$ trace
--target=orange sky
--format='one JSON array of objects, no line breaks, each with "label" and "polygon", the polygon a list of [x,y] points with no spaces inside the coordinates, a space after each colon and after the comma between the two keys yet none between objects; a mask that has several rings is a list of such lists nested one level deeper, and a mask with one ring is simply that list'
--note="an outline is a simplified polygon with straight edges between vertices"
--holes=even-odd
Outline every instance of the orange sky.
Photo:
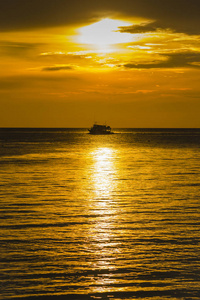
[{"label": "orange sky", "polygon": [[164,6],[159,5],[157,0],[146,0],[134,1],[124,0],[124,7],[121,2],[113,1],[97,1],[96,4],[86,1],[45,0],[41,3],[37,0],[32,3],[22,0],[8,2],[0,4],[0,57],[0,127],[88,127],[95,121],[102,123],[106,122],[113,127],[200,127],[200,83],[200,23],[197,12],[200,4],[197,0],[185,1],[165,1]]}]

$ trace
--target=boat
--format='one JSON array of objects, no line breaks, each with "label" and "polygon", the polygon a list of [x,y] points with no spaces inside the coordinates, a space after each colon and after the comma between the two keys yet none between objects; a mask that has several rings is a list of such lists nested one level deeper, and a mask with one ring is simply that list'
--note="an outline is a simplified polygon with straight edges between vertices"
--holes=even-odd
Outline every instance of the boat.
[{"label": "boat", "polygon": [[111,132],[111,127],[106,125],[102,125],[94,124],[89,130],[88,128],[89,134],[98,135],[102,135],[113,134],[112,130]]}]

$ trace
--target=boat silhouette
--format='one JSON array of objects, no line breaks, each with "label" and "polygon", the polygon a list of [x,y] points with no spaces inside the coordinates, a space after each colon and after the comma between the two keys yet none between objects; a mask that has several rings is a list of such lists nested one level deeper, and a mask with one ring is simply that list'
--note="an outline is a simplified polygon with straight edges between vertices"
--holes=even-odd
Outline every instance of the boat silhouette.
[{"label": "boat silhouette", "polygon": [[89,130],[88,128],[89,134],[98,135],[102,135],[113,134],[112,130],[111,132],[111,127],[106,125],[104,125],[94,124]]}]

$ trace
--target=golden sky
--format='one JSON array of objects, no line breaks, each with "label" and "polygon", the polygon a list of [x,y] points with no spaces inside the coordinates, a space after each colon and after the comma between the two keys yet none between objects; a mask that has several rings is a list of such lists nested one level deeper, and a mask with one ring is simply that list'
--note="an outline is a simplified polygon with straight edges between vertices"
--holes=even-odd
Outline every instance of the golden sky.
[{"label": "golden sky", "polygon": [[113,127],[200,127],[200,20],[199,16],[200,6],[199,0],[165,0],[161,1],[155,0],[94,1],[84,0],[39,0],[32,1],[18,0],[9,0],[0,2],[0,127],[90,127],[94,121],[101,123],[106,122]]}]

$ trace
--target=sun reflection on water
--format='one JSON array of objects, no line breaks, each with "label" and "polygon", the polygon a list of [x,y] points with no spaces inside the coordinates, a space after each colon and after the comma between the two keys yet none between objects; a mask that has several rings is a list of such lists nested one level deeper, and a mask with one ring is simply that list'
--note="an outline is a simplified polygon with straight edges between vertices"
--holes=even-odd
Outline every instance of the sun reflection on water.
[{"label": "sun reflection on water", "polygon": [[101,147],[91,151],[92,162],[91,177],[91,183],[93,191],[93,197],[90,203],[90,208],[94,217],[94,223],[90,226],[88,234],[90,251],[92,253],[91,260],[92,267],[97,271],[97,276],[95,277],[91,286],[91,292],[99,292],[108,291],[110,286],[112,286],[117,283],[116,279],[111,275],[110,271],[116,269],[116,265],[115,261],[118,255],[119,249],[119,243],[115,238],[115,228],[117,220],[118,210],[119,209],[115,199],[114,201],[113,193],[116,188],[116,184],[117,170],[115,164],[116,154],[116,150],[106,147]]},{"label": "sun reflection on water", "polygon": [[[93,161],[93,176],[92,180],[94,187],[94,191],[96,195],[99,199],[105,199],[103,200],[109,199],[110,201],[110,198],[113,187],[114,182],[113,181],[115,175],[114,160],[114,151],[113,149],[104,147],[106,148],[99,148],[93,152],[92,151]],[[102,203],[103,206],[107,204],[104,200]]]}]

